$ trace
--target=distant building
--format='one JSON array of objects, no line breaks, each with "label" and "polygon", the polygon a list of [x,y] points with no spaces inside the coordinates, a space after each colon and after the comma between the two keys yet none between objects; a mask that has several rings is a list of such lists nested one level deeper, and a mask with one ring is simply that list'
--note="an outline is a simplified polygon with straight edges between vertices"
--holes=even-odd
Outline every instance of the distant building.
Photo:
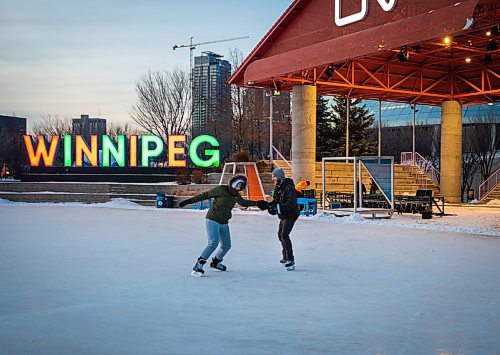
[{"label": "distant building", "polygon": [[[382,127],[400,127],[412,125],[413,117],[413,106],[408,104],[389,102],[382,102]],[[484,120],[491,122],[500,123],[500,102],[495,103],[470,106],[463,106],[462,109],[463,124],[476,123],[480,122]],[[433,125],[441,123],[441,106],[416,105],[416,125]],[[375,117],[374,126],[378,126],[379,106],[378,101],[366,100],[362,102],[366,107]]]},{"label": "distant building", "polygon": [[25,135],[26,133],[26,118],[17,117],[0,115],[0,132],[4,130],[7,130],[13,133],[16,133],[20,135]]},{"label": "distant building", "polygon": [[106,123],[106,119],[100,118],[90,118],[89,115],[84,115],[82,114],[80,118],[74,118],[72,121],[72,135],[80,135],[84,137],[88,141],[90,141],[90,135],[97,135],[99,140],[101,139],[101,136],[106,134],[107,130]]},{"label": "distant building", "polygon": [[221,55],[216,54],[212,52],[203,52],[203,55],[194,58],[194,66],[192,76],[192,102],[193,106],[192,131],[193,136],[201,134],[210,134],[215,136],[221,143],[221,152],[223,156],[228,154],[231,145],[230,135],[227,129],[231,119],[231,92],[230,87],[227,83],[231,73],[231,65],[227,60],[223,60]]}]

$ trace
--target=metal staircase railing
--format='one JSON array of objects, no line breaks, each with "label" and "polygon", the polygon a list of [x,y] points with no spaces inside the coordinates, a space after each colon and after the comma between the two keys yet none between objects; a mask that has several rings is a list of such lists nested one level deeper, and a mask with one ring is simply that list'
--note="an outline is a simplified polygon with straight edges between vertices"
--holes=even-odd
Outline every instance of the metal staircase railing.
[{"label": "metal staircase railing", "polygon": [[500,182],[500,168],[499,168],[486,180],[479,186],[479,201],[482,201]]},{"label": "metal staircase railing", "polygon": [[275,160],[280,160],[284,161],[287,166],[291,169],[292,168],[291,163],[287,160],[285,158],[273,144],[272,148],[273,152],[273,157],[271,157],[274,165],[277,167],[280,167],[273,161],[275,161],[274,156],[275,153],[276,155],[277,156],[275,157],[280,158]]},{"label": "metal staircase railing", "polygon": [[422,157],[419,153],[415,152],[415,158],[412,152],[401,152],[401,164],[407,166],[412,166],[412,165],[416,166],[429,178],[435,183],[437,187],[440,187],[440,174],[429,161]]}]

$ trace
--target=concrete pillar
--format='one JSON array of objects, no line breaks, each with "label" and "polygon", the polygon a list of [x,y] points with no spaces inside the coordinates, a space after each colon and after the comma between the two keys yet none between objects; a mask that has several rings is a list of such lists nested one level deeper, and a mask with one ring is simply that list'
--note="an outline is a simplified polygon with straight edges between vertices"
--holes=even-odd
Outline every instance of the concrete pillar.
[{"label": "concrete pillar", "polygon": [[462,109],[461,104],[456,101],[446,101],[442,103],[441,126],[441,149],[440,172],[440,190],[446,202],[453,203],[461,203],[461,190],[462,136]]},{"label": "concrete pillar", "polygon": [[292,177],[295,182],[303,180],[307,180],[311,181],[311,186],[315,187],[316,153],[316,87],[311,85],[302,85],[293,87],[292,110]]}]

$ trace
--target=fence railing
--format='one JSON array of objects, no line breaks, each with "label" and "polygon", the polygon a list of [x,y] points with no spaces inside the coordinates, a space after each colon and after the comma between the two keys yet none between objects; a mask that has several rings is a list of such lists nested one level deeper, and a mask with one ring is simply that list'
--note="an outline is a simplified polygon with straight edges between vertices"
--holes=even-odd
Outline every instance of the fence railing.
[{"label": "fence railing", "polygon": [[[272,147],[273,151],[276,155],[277,159],[276,160],[280,160],[284,161],[287,166],[291,169],[291,163],[287,160],[285,158],[274,145]],[[273,162],[275,159],[274,158],[274,153],[273,156]]]},{"label": "fence railing", "polygon": [[401,152],[401,164],[409,166],[414,165],[416,166],[439,187],[440,185],[440,174],[429,161],[422,157],[419,153],[415,152],[415,158],[412,152]]},{"label": "fence railing", "polygon": [[499,168],[486,180],[479,186],[479,201],[483,200],[484,197],[500,183],[500,168]]}]

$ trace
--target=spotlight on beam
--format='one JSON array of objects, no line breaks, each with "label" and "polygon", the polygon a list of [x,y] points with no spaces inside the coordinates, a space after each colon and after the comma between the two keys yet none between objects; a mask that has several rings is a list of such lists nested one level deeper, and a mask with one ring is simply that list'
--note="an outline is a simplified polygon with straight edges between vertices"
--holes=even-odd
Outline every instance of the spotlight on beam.
[{"label": "spotlight on beam", "polygon": [[498,45],[495,39],[490,39],[486,47],[486,51],[489,52],[494,51],[498,49]]},{"label": "spotlight on beam", "polygon": [[333,67],[331,66],[330,66],[325,70],[324,74],[325,72],[325,74],[329,79],[334,76],[335,72]]},{"label": "spotlight on beam", "polygon": [[400,51],[397,56],[398,60],[402,62],[407,62],[409,58],[409,54],[407,49],[406,47],[402,47]]},{"label": "spotlight on beam", "polygon": [[496,25],[498,26],[493,27],[491,30],[492,35],[495,36],[499,35],[500,33],[500,25]]},{"label": "spotlight on beam", "polygon": [[450,36],[447,36],[443,38],[443,43],[448,46],[451,45],[452,39]]}]

